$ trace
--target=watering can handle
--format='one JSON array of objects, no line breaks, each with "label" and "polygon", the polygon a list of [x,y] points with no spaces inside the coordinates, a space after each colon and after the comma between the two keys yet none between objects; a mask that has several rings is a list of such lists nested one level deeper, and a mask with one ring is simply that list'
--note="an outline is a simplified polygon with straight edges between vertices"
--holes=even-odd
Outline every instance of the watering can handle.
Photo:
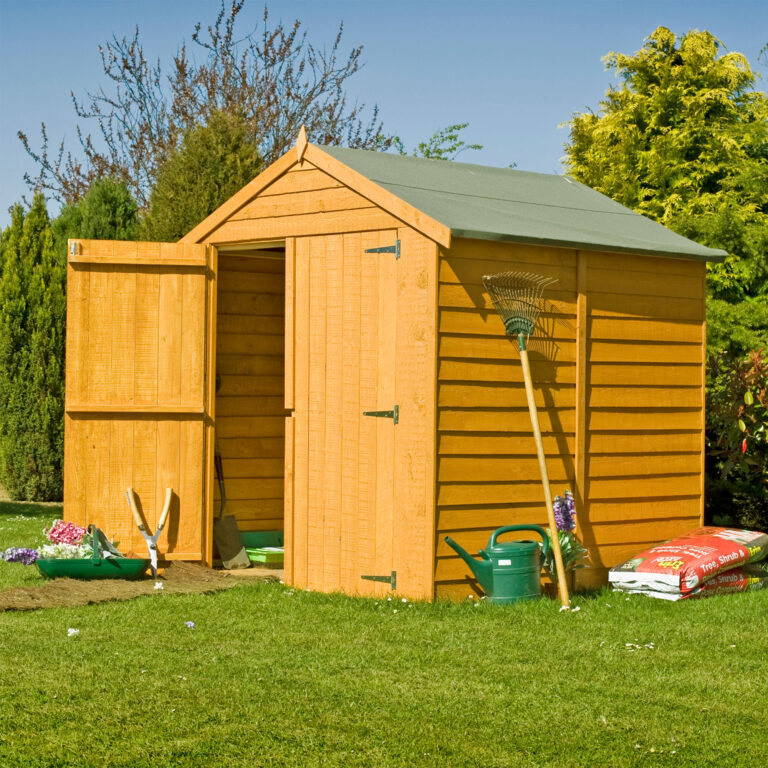
[{"label": "watering can handle", "polygon": [[533,531],[539,534],[542,539],[542,558],[546,559],[550,546],[550,541],[549,536],[546,530],[540,526],[534,525],[511,525],[498,528],[492,534],[489,543],[489,548],[495,546],[497,537],[504,533],[524,530]]}]

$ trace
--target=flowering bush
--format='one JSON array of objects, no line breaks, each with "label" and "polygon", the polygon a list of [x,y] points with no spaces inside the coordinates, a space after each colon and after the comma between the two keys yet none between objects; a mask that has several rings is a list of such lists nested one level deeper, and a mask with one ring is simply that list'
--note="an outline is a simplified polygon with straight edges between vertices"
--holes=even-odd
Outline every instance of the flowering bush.
[{"label": "flowering bush", "polygon": [[29,565],[35,562],[39,558],[39,554],[36,549],[11,547],[5,550],[2,555],[2,559],[7,562],[18,563]]},{"label": "flowering bush", "polygon": [[93,549],[90,543],[77,544],[59,543],[57,544],[48,544],[41,546],[38,550],[38,554],[39,558],[50,559],[86,559],[91,557],[93,553]]},{"label": "flowering bush", "polygon": [[87,559],[93,555],[92,536],[86,528],[58,519],[53,522],[50,528],[42,530],[49,543],[44,544],[37,549],[11,547],[2,552],[2,559],[6,561],[28,565],[35,563],[38,559]]},{"label": "flowering bush", "polygon": [[[587,567],[584,560],[588,559],[588,551],[576,537],[574,532],[576,525],[576,515],[574,498],[570,491],[566,489],[563,497],[557,495],[554,500],[553,507],[564,568],[566,574],[576,569]],[[544,563],[544,567],[553,583],[557,585],[558,579],[551,545]]]},{"label": "flowering bush", "polygon": [[49,529],[44,529],[43,532],[47,539],[54,544],[80,545],[89,535],[87,529],[70,522],[66,522],[60,519],[56,519]]}]

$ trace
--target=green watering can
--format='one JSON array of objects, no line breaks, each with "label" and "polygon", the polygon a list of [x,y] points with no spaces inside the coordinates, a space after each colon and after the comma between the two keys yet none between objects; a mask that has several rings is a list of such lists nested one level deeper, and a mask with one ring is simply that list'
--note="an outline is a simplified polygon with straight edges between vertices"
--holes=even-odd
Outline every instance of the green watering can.
[{"label": "green watering can", "polygon": [[[504,604],[539,598],[541,594],[540,572],[550,546],[549,536],[544,528],[534,525],[512,525],[499,528],[492,533],[486,549],[479,552],[480,559],[476,559],[449,537],[445,537],[446,543],[456,551],[468,565],[492,603]],[[528,540],[497,543],[498,537],[506,532],[528,530],[538,533],[542,539],[542,547],[537,541]]]}]

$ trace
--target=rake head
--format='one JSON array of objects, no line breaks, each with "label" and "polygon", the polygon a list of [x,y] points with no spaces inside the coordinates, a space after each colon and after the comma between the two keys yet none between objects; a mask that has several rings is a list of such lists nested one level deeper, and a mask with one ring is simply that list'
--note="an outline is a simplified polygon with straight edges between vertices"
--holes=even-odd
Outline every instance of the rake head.
[{"label": "rake head", "polygon": [[543,290],[557,281],[557,279],[526,272],[505,272],[481,277],[482,281],[503,321],[506,333],[517,341],[522,337],[523,341],[532,335],[543,304],[542,298]]}]

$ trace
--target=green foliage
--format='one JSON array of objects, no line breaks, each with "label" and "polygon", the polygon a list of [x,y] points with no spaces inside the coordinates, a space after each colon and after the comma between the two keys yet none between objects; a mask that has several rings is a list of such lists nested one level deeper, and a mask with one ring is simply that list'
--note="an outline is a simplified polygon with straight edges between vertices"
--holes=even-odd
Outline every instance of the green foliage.
[{"label": "green foliage", "polygon": [[139,229],[138,206],[125,185],[110,178],[103,178],[95,181],[80,202],[63,206],[59,215],[52,223],[56,250],[65,260],[67,240],[71,238],[133,240],[137,238]]},{"label": "green foliage", "polygon": [[718,354],[724,352],[731,358],[743,358],[752,350],[768,347],[768,296],[759,296],[736,303],[732,303],[719,299],[710,298],[707,302],[706,311],[706,324],[707,341],[711,354]]},{"label": "green foliage", "polygon": [[720,54],[721,44],[710,32],[691,31],[678,39],[671,31],[661,26],[652,33],[641,50],[633,55],[608,53],[605,64],[619,76],[623,84],[609,90],[598,111],[575,115],[570,123],[570,143],[566,147],[566,166],[576,179],[639,212],[702,244],[727,250],[730,254],[724,263],[709,266],[709,287],[713,297],[733,302],[768,291],[768,96],[754,89],[755,77],[746,58],[738,52]]},{"label": "green foliage", "polygon": [[52,230],[43,197],[38,194],[26,215],[19,205],[13,209],[11,226],[4,231],[0,248],[0,481],[11,497],[32,500],[53,500],[61,498],[63,445],[65,268],[55,249]]},{"label": "green foliage", "polygon": [[142,223],[143,238],[150,240],[175,241],[199,223],[258,174],[262,168],[263,161],[248,125],[242,117],[216,111],[209,119],[207,124],[194,127],[185,134],[180,147],[161,168],[150,197],[148,212]]},{"label": "green foliage", "polygon": [[[587,549],[576,537],[574,533],[570,531],[558,530],[558,534],[563,564],[566,574],[578,569],[586,568],[588,564],[589,554]],[[543,566],[553,584],[558,584],[558,578],[553,549],[551,532],[547,529],[550,545]]]},{"label": "green foliage", "polygon": [[707,432],[708,452],[708,482],[707,505],[709,519],[733,523],[749,528],[768,530],[768,395],[768,356],[763,349],[738,358],[722,353],[710,356],[708,366]]},{"label": "green foliage", "polygon": [[[469,126],[469,122],[450,125],[437,131],[428,139],[419,143],[412,151],[411,156],[444,160],[455,160],[459,154],[468,150],[481,150],[484,145],[476,144],[467,144],[461,137],[461,132]],[[401,155],[407,155],[408,153],[400,137],[393,137],[391,146]]]}]

